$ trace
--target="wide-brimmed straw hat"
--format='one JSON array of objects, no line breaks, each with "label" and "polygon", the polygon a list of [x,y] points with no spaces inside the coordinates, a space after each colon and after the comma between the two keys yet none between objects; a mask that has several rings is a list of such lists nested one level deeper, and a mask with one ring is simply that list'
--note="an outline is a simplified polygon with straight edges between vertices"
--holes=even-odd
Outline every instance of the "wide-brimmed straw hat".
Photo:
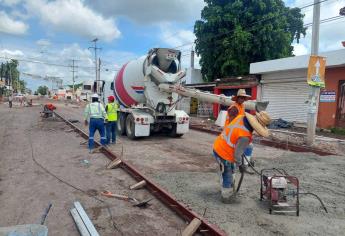
[{"label": "wide-brimmed straw hat", "polygon": [[264,111],[260,111],[262,112],[257,112],[255,116],[252,115],[246,112],[245,115],[253,129],[257,132],[260,136],[267,137],[271,134],[270,133],[267,127],[271,122],[271,119],[268,113]]},{"label": "wide-brimmed straw hat", "polygon": [[245,97],[247,101],[250,97],[251,99],[251,96],[247,94],[246,93],[245,89],[239,89],[236,96],[233,96],[232,99],[234,101],[236,101],[238,97]]}]

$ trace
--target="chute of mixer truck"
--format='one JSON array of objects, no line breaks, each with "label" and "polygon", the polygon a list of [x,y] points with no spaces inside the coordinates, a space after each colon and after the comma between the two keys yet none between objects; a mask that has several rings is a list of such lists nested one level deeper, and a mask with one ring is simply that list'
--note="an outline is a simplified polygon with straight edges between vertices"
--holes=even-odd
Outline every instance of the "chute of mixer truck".
[{"label": "chute of mixer truck", "polygon": [[[152,132],[159,132],[165,130],[173,137],[179,137],[189,131],[189,116],[185,111],[176,109],[176,106],[182,96],[193,97],[198,98],[198,100],[226,105],[230,106],[233,102],[230,97],[223,95],[217,95],[203,92],[198,90],[186,88],[181,85],[181,80],[185,75],[185,71],[181,69],[181,52],[177,50],[165,48],[154,48],[149,51],[147,55],[123,65],[115,77],[112,88],[117,99],[120,104],[119,118],[117,124],[118,133],[123,135],[126,134],[129,138],[133,139],[137,137],[149,136]],[[246,109],[254,110],[258,107],[256,102],[249,101],[245,103]],[[267,104],[260,103],[260,110],[266,109]]]}]

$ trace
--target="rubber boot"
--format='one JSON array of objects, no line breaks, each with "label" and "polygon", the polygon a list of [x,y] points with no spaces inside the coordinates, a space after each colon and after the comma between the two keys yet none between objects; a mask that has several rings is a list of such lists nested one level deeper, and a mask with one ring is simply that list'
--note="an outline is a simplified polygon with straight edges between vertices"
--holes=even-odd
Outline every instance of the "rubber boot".
[{"label": "rubber boot", "polygon": [[223,188],[222,186],[221,193],[221,201],[225,204],[230,204],[235,203],[236,199],[236,193],[234,189],[235,188]]}]

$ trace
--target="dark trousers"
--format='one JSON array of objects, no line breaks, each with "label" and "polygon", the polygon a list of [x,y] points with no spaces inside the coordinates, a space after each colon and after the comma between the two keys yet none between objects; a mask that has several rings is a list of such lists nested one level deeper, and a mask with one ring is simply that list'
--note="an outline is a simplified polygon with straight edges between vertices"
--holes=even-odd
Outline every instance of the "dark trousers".
[{"label": "dark trousers", "polygon": [[108,123],[106,125],[106,132],[107,144],[111,143],[110,142],[110,138],[112,141],[112,143],[116,143],[116,123],[117,125],[116,121],[108,121]]},{"label": "dark trousers", "polygon": [[105,131],[104,123],[104,119],[100,118],[99,119],[93,118],[90,119],[89,130],[89,148],[91,151],[94,147],[94,135],[96,130],[98,130],[100,134],[100,142],[103,146],[104,145],[106,144]]}]

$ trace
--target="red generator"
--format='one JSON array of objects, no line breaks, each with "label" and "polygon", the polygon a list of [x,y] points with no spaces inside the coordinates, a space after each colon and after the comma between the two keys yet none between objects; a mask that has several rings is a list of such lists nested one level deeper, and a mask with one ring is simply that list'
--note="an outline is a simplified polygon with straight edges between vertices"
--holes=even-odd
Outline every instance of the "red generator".
[{"label": "red generator", "polygon": [[282,169],[275,168],[271,169],[265,169],[261,170],[261,177],[260,200],[264,200],[268,201],[269,207],[269,213],[272,214],[272,212],[277,213],[294,213],[299,217],[299,181],[297,177],[288,175],[286,171]]}]

